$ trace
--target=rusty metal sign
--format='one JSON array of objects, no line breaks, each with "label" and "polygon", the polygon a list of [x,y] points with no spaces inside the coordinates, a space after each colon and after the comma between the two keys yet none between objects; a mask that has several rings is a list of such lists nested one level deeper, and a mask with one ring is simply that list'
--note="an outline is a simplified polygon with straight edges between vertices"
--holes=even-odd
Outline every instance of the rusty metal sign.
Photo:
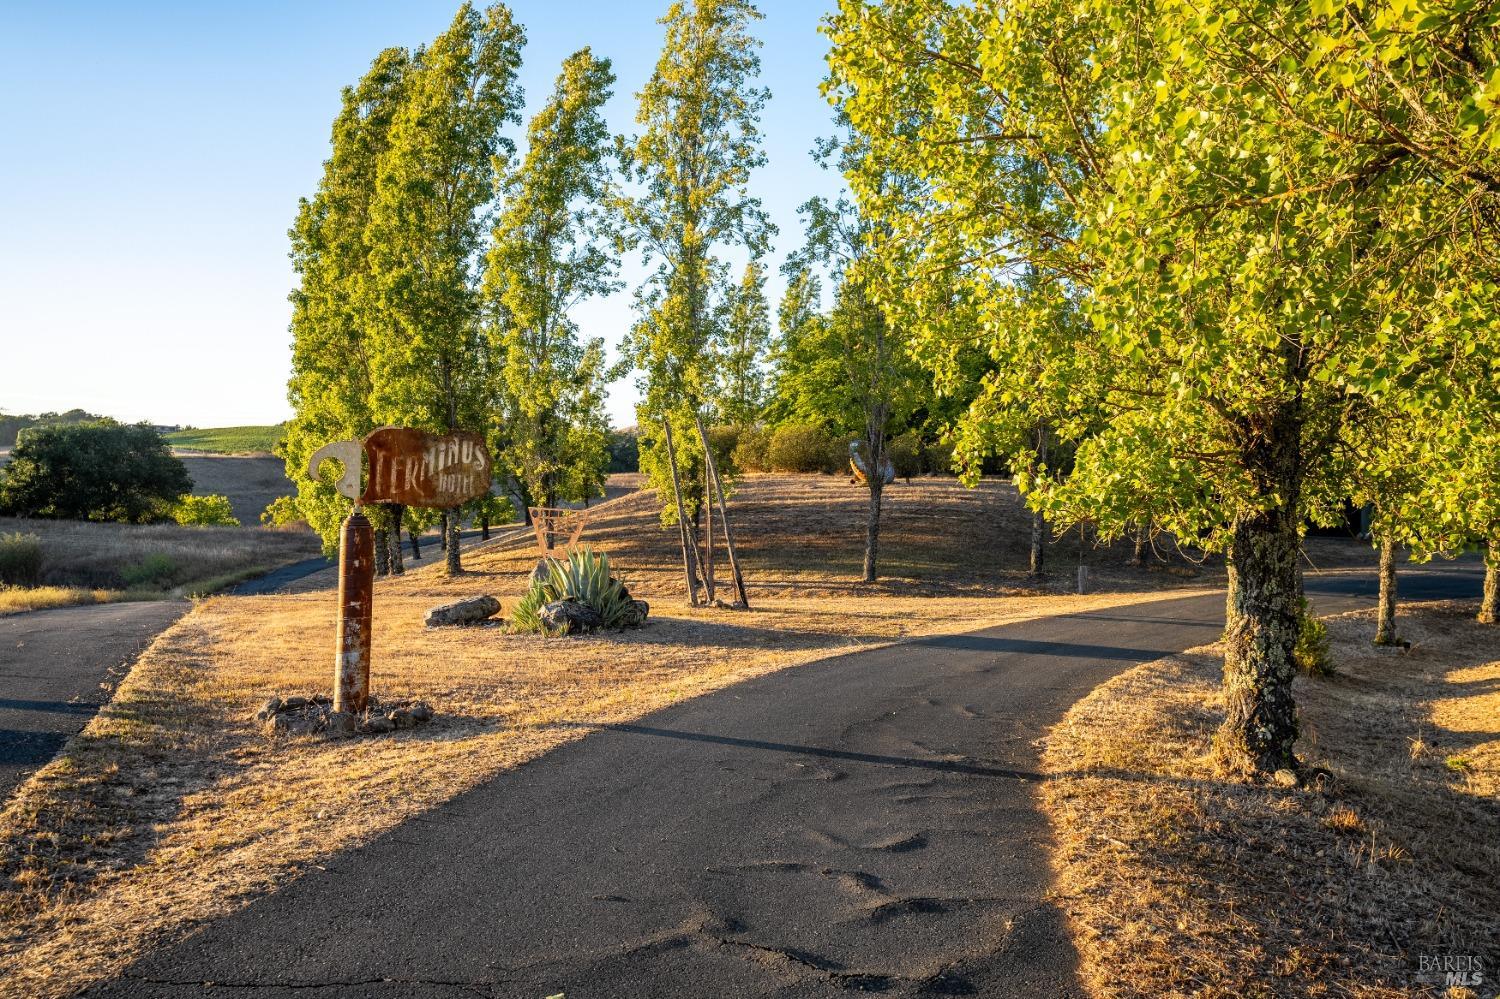
[{"label": "rusty metal sign", "polygon": [[390,503],[429,508],[451,508],[486,494],[492,486],[491,461],[483,437],[476,432],[460,431],[438,434],[407,428],[388,427],[375,430],[363,440],[368,463],[368,477],[361,499],[362,503]]},{"label": "rusty metal sign", "polygon": [[[334,487],[340,494],[364,504],[387,503],[442,509],[455,507],[486,494],[491,488],[491,460],[482,435],[469,431],[434,433],[410,428],[384,427],[372,432],[361,441],[335,441],[315,451],[309,463],[309,476],[317,478],[320,464],[330,458],[341,462],[344,471]],[[368,474],[361,493],[361,452]]]}]

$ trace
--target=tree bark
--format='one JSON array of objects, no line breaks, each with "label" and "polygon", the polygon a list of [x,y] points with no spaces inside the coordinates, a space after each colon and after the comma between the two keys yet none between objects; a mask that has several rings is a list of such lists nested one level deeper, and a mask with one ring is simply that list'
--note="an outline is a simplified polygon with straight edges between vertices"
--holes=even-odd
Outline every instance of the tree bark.
[{"label": "tree bark", "polygon": [[696,427],[705,450],[707,466],[719,512],[721,528],[725,541],[726,550],[736,591],[737,602],[743,609],[749,609],[748,597],[739,564],[722,483],[718,475],[716,465],[713,461],[705,428],[700,417],[695,414]]},{"label": "tree bark", "polygon": [[[391,571],[389,537],[389,530],[386,517],[377,514],[374,532],[374,549],[375,571],[376,576],[381,577],[388,576]],[[375,512],[371,507],[371,513]]]},{"label": "tree bark", "polygon": [[489,540],[490,534],[489,514],[486,512],[481,514],[480,518],[481,530],[481,540]]},{"label": "tree bark", "polygon": [[1130,564],[1134,566],[1140,566],[1144,564],[1144,555],[1149,532],[1149,520],[1136,523],[1133,552]]},{"label": "tree bark", "polygon": [[447,522],[446,567],[447,575],[452,576],[462,575],[463,571],[460,554],[460,519],[458,511],[454,508],[449,515],[445,514]]},{"label": "tree bark", "polygon": [[880,515],[884,484],[883,461],[885,454],[884,428],[886,407],[882,404],[877,406],[867,425],[866,441],[868,466],[866,480],[870,492],[868,505],[862,581],[869,583],[876,582],[879,539]]},{"label": "tree bark", "polygon": [[883,493],[883,476],[875,474],[867,476],[869,495],[862,580],[866,582],[875,582],[877,578],[877,566],[881,505]]},{"label": "tree bark", "polygon": [[388,546],[390,567],[391,571],[394,575],[404,575],[404,567],[401,548],[401,525],[404,518],[404,506],[397,504],[391,504],[388,508],[388,516],[390,523],[390,527],[385,539]]},{"label": "tree bark", "polygon": [[1398,641],[1395,624],[1397,593],[1397,579],[1395,563],[1395,546],[1389,532],[1383,532],[1379,539],[1379,589],[1377,626],[1374,643],[1378,645],[1395,645]]},{"label": "tree bark", "polygon": [[440,512],[439,528],[440,526],[440,548],[445,552],[448,547],[448,536],[449,518],[447,509]]},{"label": "tree bark", "polygon": [[[1044,560],[1046,533],[1046,523],[1041,511],[1032,511],[1029,568],[1032,576],[1042,576],[1044,569]],[[1037,465],[1044,465],[1048,456],[1048,435],[1045,426],[1038,426]]]},{"label": "tree bark", "polygon": [[1485,565],[1486,569],[1481,604],[1477,619],[1481,624],[1500,624],[1500,539],[1491,538],[1486,545]]},{"label": "tree bark", "polygon": [[690,605],[698,607],[698,579],[695,562],[696,542],[690,537],[684,505],[682,499],[679,473],[669,415],[663,415],[664,440],[667,450],[673,490],[673,498],[676,506],[679,536]]},{"label": "tree bark", "polygon": [[704,527],[703,531],[704,549],[703,571],[706,600],[711,605],[715,599],[712,480],[709,470],[709,456],[705,451],[705,475],[703,504],[704,518]]},{"label": "tree bark", "polygon": [[419,561],[422,559],[418,530],[408,525],[407,531],[411,547],[413,559]]},{"label": "tree bark", "polygon": [[1295,671],[1293,655],[1298,636],[1301,612],[1300,542],[1299,525],[1301,422],[1293,403],[1245,428],[1244,465],[1253,475],[1261,503],[1235,514],[1230,559],[1234,570],[1223,677],[1226,714],[1215,741],[1221,757],[1232,769],[1251,774],[1270,774],[1282,769],[1297,770],[1293,748],[1298,734],[1292,683]]}]

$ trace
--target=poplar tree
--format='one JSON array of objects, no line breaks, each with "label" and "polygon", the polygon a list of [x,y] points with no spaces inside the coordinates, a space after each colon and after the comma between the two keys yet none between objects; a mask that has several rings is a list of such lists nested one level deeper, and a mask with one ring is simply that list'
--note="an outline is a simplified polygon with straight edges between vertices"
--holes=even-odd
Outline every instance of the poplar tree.
[{"label": "poplar tree", "polygon": [[1472,343],[1496,346],[1494,197],[1500,192],[1493,14],[1458,0],[1421,5],[1255,2],[1224,10],[1165,0],[1021,0],[952,5],[936,0],[844,1],[832,21],[831,92],[872,147],[872,161],[911,172],[922,184],[920,211],[885,197],[868,171],[850,177],[862,207],[889,226],[904,252],[890,255],[882,293],[914,331],[918,350],[938,368],[959,330],[947,315],[956,278],[967,328],[979,332],[995,366],[960,428],[974,455],[990,441],[1048,420],[1056,439],[1077,449],[1067,477],[1020,476],[1032,502],[1063,524],[1092,520],[1107,540],[1150,512],[1162,528],[1227,552],[1233,581],[1226,634],[1224,719],[1216,743],[1226,767],[1254,774],[1297,768],[1292,656],[1301,616],[1300,540],[1307,521],[1332,522],[1352,484],[1336,444],[1364,412],[1397,406],[1418,421],[1440,420],[1452,401],[1423,377],[1433,369],[1461,369]]},{"label": "poplar tree", "polygon": [[[697,603],[697,557],[684,520],[697,492],[683,490],[679,453],[686,430],[710,470],[712,460],[701,414],[711,389],[713,372],[704,370],[714,332],[716,292],[723,286],[726,268],[718,253],[729,246],[744,246],[753,259],[763,255],[774,232],[758,200],[747,193],[751,172],[765,162],[758,121],[770,92],[753,84],[760,70],[759,42],[749,30],[762,16],[748,0],[692,0],[673,3],[661,22],[666,28],[665,46],[649,81],[640,93],[636,119],[642,133],[620,146],[623,160],[639,191],[621,205],[631,241],[642,249],[653,270],[635,297],[639,318],[627,341],[634,361],[643,374],[643,401],[638,411],[651,453],[643,455],[643,469],[651,469],[664,499],[663,522],[678,525],[690,602]],[[733,566],[732,528],[726,516],[720,516]],[[721,514],[727,514],[721,489],[714,489]]]},{"label": "poplar tree", "polygon": [[724,304],[715,399],[715,409],[720,420],[734,425],[750,425],[758,419],[766,402],[768,374],[766,364],[771,338],[770,310],[765,293],[765,271],[757,261],[751,261],[746,266],[739,284],[730,288]]},{"label": "poplar tree", "polygon": [[[481,327],[476,268],[495,192],[496,163],[508,160],[514,144],[500,133],[505,124],[518,123],[522,94],[516,80],[525,33],[502,3],[480,12],[466,2],[447,30],[415,55],[407,75],[404,98],[391,125],[389,150],[382,156],[366,237],[373,280],[366,307],[375,316],[375,349],[372,353],[372,408],[379,421],[441,431],[488,426],[488,387],[493,383]],[[458,510],[450,511],[447,562],[450,573],[460,573]]]},{"label": "poplar tree", "polygon": [[362,437],[377,425],[372,410],[372,316],[366,308],[371,278],[366,240],[380,159],[389,148],[392,123],[400,105],[411,60],[404,49],[384,50],[356,86],[343,89],[340,111],[332,126],[331,152],[315,195],[300,200],[296,220],[290,231],[292,263],[300,283],[291,294],[292,372],[287,391],[294,413],[276,450],[285,459],[288,478],[297,485],[297,510],[320,535],[327,553],[337,549],[339,526],[352,504],[333,490],[332,479],[314,480],[307,477],[307,461],[316,449],[333,440]]},{"label": "poplar tree", "polygon": [[505,430],[495,453],[523,487],[525,502],[555,507],[560,498],[583,500],[602,493],[602,470],[608,465],[602,389],[608,376],[601,340],[582,344],[569,310],[581,300],[614,291],[617,266],[612,249],[617,227],[613,212],[612,147],[602,108],[611,96],[614,77],[608,60],[596,58],[587,47],[566,58],[549,101],[529,124],[526,158],[504,183],[505,207],[496,221],[484,279],[490,350],[498,360],[499,413]]}]

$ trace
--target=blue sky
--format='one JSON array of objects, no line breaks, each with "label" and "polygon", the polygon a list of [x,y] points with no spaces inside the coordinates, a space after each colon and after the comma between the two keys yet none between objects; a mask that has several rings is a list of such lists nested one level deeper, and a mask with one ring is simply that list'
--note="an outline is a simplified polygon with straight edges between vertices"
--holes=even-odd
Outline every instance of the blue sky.
[{"label": "blue sky", "polygon": [[[317,185],[341,86],[356,81],[381,47],[420,44],[447,26],[458,2],[200,4],[7,2],[0,6],[0,36],[9,42],[0,73],[0,412],[32,412],[80,407],[122,419],[210,426],[276,422],[291,414],[284,395],[289,362],[287,230],[299,198]],[[781,231],[770,262],[772,306],[783,288],[775,268],[801,238],[795,207],[814,194],[832,194],[840,183],[807,155],[815,138],[829,131],[830,111],[817,91],[827,44],[816,29],[825,4],[771,0],[761,3],[762,80],[773,92],[764,122],[769,163],[753,184]],[[646,81],[661,47],[660,17],[668,3],[517,1],[511,5],[528,32],[523,73],[528,117],[546,98],[563,57],[586,44],[613,60],[619,84],[608,114],[614,131],[634,131],[634,93]],[[628,291],[577,311],[584,333],[616,343],[631,319]],[[634,423],[635,388],[629,379],[612,385],[609,409],[615,425]],[[627,261],[625,279],[638,280],[641,269]]]}]

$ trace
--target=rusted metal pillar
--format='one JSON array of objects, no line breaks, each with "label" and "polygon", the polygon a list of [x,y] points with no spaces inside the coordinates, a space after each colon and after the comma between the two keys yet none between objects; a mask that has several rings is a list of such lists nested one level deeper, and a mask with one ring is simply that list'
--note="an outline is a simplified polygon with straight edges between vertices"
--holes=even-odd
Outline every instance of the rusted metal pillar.
[{"label": "rusted metal pillar", "polygon": [[358,714],[365,711],[368,703],[374,576],[374,533],[371,524],[357,505],[353,513],[343,522],[340,541],[339,603],[336,644],[333,710]]}]

